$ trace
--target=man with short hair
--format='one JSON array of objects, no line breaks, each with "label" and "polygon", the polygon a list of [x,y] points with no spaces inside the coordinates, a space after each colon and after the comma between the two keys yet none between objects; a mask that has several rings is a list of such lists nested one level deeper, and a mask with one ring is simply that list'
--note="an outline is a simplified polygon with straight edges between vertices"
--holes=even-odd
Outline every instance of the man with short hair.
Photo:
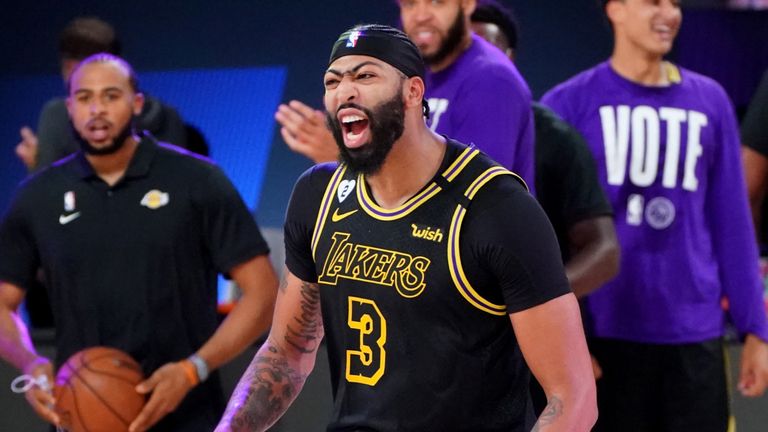
[{"label": "man with short hair", "polygon": [[[419,48],[428,66],[425,77],[428,91],[427,96],[430,108],[429,126],[433,131],[476,146],[499,163],[522,177],[534,191],[534,132],[530,90],[514,65],[495,47],[470,31],[470,18],[475,6],[475,0],[447,0],[436,2],[429,0],[398,0],[403,29]],[[282,127],[281,133],[289,148],[318,162],[334,160],[338,153],[323,121],[323,114],[298,101],[280,105],[275,116]]]},{"label": "man with short hair", "polygon": [[[78,150],[79,146],[74,133],[70,126],[64,98],[58,97],[50,100],[44,105],[39,117],[37,134],[29,127],[21,127],[20,134],[23,140],[16,146],[16,153],[28,169],[33,172],[49,166],[54,162]],[[72,71],[80,61],[91,55],[102,52],[120,55],[122,45],[113,27],[108,23],[96,17],[79,17],[72,20],[62,31],[59,37],[59,53],[63,82],[67,82]],[[136,126],[139,131],[148,130],[158,139],[186,148],[186,134],[183,121],[174,108],[151,96],[145,95],[142,111],[138,116]]]},{"label": "man with short hair", "polygon": [[328,430],[402,430],[523,431],[529,409],[527,364],[543,385],[549,404],[534,429],[538,431],[588,431],[596,419],[594,384],[576,300],[568,287],[550,224],[520,178],[476,150],[433,132],[426,126],[425,67],[417,47],[404,33],[385,25],[361,25],[344,32],[334,45],[324,77],[326,114],[343,162],[318,165],[306,172],[295,185],[285,222],[286,278],[279,291],[272,330],[236,388],[218,431],[263,431],[276,421],[294,400],[312,369],[322,337],[326,336],[335,407]]},{"label": "man with short hair", "polygon": [[[136,387],[138,392],[150,395],[138,418],[131,420],[129,431],[211,431],[225,404],[216,369],[247,348],[270,324],[277,281],[267,255],[269,251],[247,207],[221,170],[205,159],[193,156],[174,146],[159,143],[149,135],[139,138],[134,128],[135,116],[141,112],[144,99],[136,87],[135,73],[123,59],[109,54],[95,54],[77,65],[69,78],[67,108],[81,150],[22,183],[0,229],[0,356],[26,374],[53,382],[52,362],[36,353],[23,322],[18,317],[18,308],[41,267],[56,323],[56,365],[62,364],[70,355],[91,346],[111,346],[127,352],[140,363],[148,379]],[[219,327],[216,311],[218,273],[231,275],[244,295]],[[42,418],[61,427],[63,419],[50,408],[53,396],[40,387],[28,390],[26,399]]]},{"label": "man with short hair", "polygon": [[729,423],[728,388],[722,338],[726,321],[720,299],[727,296],[734,325],[745,338],[738,387],[745,396],[762,395],[768,382],[768,324],[762,305],[762,287],[757,268],[757,253],[750,221],[740,157],[738,129],[732,105],[722,88],[710,79],[663,60],[671,49],[682,20],[680,4],[674,0],[605,0],[603,6],[614,32],[614,48],[610,59],[558,85],[544,96],[543,101],[579,130],[586,139],[598,166],[600,179],[615,210],[616,229],[623,253],[620,275],[586,298],[585,319],[591,350],[603,369],[603,378],[597,382],[601,418],[595,430],[645,431],[649,430],[726,431]]}]

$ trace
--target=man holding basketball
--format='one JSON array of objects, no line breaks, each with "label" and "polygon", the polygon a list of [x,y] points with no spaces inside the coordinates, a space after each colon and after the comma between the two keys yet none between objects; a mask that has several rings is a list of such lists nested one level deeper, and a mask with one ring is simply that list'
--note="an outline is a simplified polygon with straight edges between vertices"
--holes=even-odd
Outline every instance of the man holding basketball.
[{"label": "man holding basketball", "polygon": [[[22,183],[12,204],[0,226],[0,337],[0,356],[23,372],[38,377],[45,374],[52,383],[53,368],[49,360],[38,356],[17,311],[39,267],[43,270],[56,322],[57,365],[85,347],[101,345],[122,349],[140,362],[148,379],[136,387],[138,392],[150,394],[148,402],[130,426],[130,431],[158,430],[211,431],[224,404],[218,376],[211,372],[237,355],[266,330],[270,322],[277,282],[267,256],[268,250],[252,217],[231,183],[218,168],[208,161],[136,133],[132,123],[144,104],[132,67],[119,57],[98,53],[80,63],[69,78],[67,106],[74,132],[83,149]],[[226,273],[236,281],[244,295],[225,321],[217,328],[217,274]],[[50,408],[52,396],[39,389],[27,391],[27,400],[42,418],[57,425],[60,420]]]}]

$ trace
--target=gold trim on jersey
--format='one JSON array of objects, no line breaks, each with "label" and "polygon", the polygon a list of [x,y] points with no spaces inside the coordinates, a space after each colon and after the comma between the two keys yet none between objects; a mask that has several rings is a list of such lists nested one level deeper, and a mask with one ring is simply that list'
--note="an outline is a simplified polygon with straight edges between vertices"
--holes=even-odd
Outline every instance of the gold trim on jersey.
[{"label": "gold trim on jersey", "polygon": [[[507,314],[506,306],[493,303],[482,297],[472,286],[463,270],[460,253],[459,240],[462,223],[467,211],[462,205],[457,205],[451,220],[447,245],[447,257],[450,274],[459,293],[473,306],[489,314],[503,316]],[[511,175],[519,179],[517,175],[499,166],[495,166],[488,169],[476,178],[468,187],[464,195],[471,200],[482,187],[494,178],[500,175]]]},{"label": "gold trim on jersey", "polygon": [[462,153],[441,175],[448,181],[452,181],[466,166],[473,158],[479,154],[479,150],[473,147],[467,147]]},{"label": "gold trim on jersey", "polygon": [[346,171],[346,165],[339,165],[334,173],[325,190],[318,213],[313,233],[311,244],[312,256],[316,261],[316,249],[330,209],[333,198],[336,194],[336,191]]},{"label": "gold trim on jersey", "polygon": [[[386,209],[380,206],[371,198],[367,188],[364,177],[361,173],[357,179],[357,197],[361,207],[370,216],[376,219],[384,221],[392,221],[406,216],[411,213],[424,203],[441,191],[442,189],[437,183],[433,182],[419,193],[408,200],[399,207],[392,209]],[[449,181],[453,180],[480,151],[473,147],[467,147],[440,176]]]}]

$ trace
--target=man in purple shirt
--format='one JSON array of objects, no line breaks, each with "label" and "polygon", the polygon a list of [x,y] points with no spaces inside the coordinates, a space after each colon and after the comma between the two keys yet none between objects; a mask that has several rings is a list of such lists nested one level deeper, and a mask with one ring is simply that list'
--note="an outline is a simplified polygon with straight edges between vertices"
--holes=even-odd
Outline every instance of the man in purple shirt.
[{"label": "man in purple shirt", "polygon": [[[498,49],[470,31],[470,17],[475,8],[476,0],[446,0],[439,2],[428,0],[399,0],[403,29],[418,46],[428,65],[426,80],[431,115],[428,124],[433,131],[476,146],[502,165],[521,176],[532,190],[534,189],[534,132],[530,90],[512,62]],[[281,133],[289,148],[318,162],[334,161],[338,153],[332,137],[325,124],[323,113],[296,100],[279,106],[274,118],[282,125]]]},{"label": "man in purple shirt", "polygon": [[738,386],[744,396],[762,395],[768,378],[768,326],[762,304],[757,259],[740,162],[738,129],[730,101],[720,86],[712,80],[662,60],[671,48],[682,19],[678,1],[606,0],[605,11],[613,28],[615,43],[611,59],[581,73],[548,92],[542,100],[578,129],[588,141],[599,168],[599,177],[614,208],[616,228],[623,254],[620,275],[587,298],[585,325],[591,338],[590,347],[603,369],[603,378],[597,382],[601,417],[595,430],[622,431],[659,430],[726,431],[729,419],[727,391],[722,340],[725,318],[719,302],[724,295],[729,299],[732,319],[745,340]]},{"label": "man in purple shirt", "polygon": [[523,177],[530,187],[534,182],[534,132],[530,90],[513,63],[496,47],[471,31],[470,17],[476,6],[476,0],[447,0],[439,2],[428,0],[400,0],[400,14],[404,30],[419,48],[429,68],[426,77],[427,95],[431,113],[428,123],[432,131],[456,138],[460,141],[474,144],[493,159]]}]

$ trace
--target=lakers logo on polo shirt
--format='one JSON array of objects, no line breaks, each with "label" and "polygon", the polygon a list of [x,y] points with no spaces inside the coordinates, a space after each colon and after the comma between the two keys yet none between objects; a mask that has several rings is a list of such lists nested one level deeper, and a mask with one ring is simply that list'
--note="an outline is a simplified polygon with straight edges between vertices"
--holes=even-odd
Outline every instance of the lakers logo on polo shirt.
[{"label": "lakers logo on polo shirt", "polygon": [[146,193],[143,197],[141,201],[141,205],[153,210],[164,206],[169,203],[169,193],[154,189]]}]

